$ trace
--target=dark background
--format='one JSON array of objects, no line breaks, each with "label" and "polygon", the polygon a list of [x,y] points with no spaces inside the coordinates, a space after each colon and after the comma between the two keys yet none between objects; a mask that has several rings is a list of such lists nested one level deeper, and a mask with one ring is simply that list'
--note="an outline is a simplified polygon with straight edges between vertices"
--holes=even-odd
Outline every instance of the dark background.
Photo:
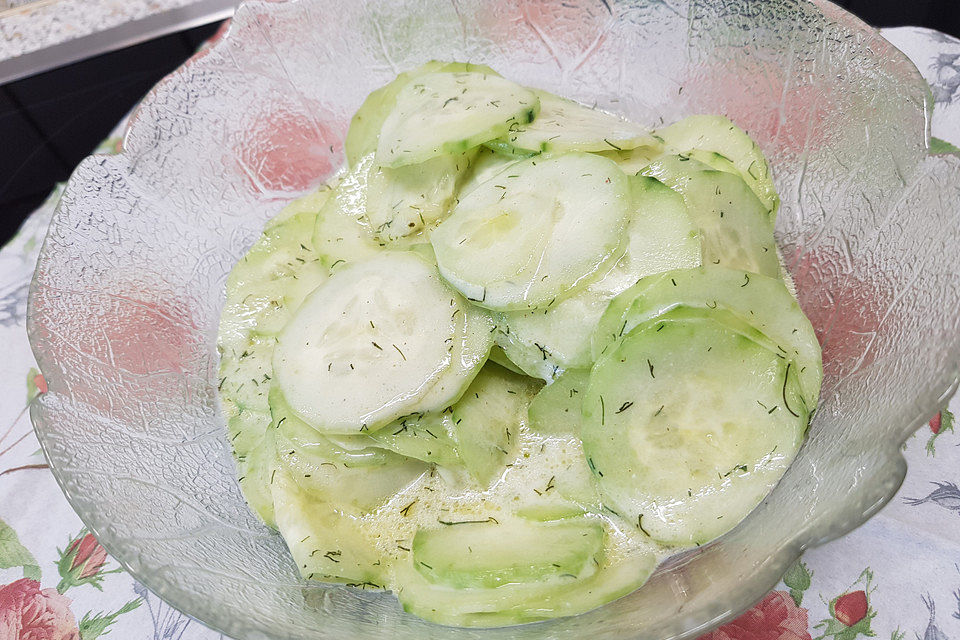
[{"label": "dark background", "polygon": [[[188,58],[200,44],[213,34],[219,25],[214,24],[161,38],[116,52],[106,54],[5,85],[0,87],[0,139],[5,143],[0,158],[0,244],[12,236],[24,218],[42,202],[56,183],[65,180],[78,162],[95,148],[150,87]],[[960,37],[960,0],[834,0],[874,26],[926,26]]]}]

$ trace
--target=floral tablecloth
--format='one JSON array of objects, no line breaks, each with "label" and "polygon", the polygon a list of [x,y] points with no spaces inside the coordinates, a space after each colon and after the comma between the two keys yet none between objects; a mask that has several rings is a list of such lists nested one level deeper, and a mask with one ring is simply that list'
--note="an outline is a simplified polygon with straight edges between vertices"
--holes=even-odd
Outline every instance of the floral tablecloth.
[{"label": "floral tablecloth", "polygon": [[[89,640],[110,634],[118,640],[225,640],[223,636],[175,611],[119,569],[71,510],[46,466],[24,408],[46,385],[36,369],[24,330],[27,292],[40,245],[60,190],[25,222],[19,234],[0,252],[0,343],[5,351],[0,374],[0,640]],[[881,513],[846,537],[812,550],[788,572],[780,586],[739,619],[708,634],[702,640],[848,640],[876,636],[893,640],[960,640],[960,433],[954,433],[952,414],[945,410],[904,447],[910,470],[899,493]],[[902,28],[882,32],[912,59],[930,83],[934,94],[933,134],[940,149],[960,147],[960,40],[924,29]],[[110,138],[99,151],[116,152],[120,138]],[[960,397],[951,404],[960,411]]]}]

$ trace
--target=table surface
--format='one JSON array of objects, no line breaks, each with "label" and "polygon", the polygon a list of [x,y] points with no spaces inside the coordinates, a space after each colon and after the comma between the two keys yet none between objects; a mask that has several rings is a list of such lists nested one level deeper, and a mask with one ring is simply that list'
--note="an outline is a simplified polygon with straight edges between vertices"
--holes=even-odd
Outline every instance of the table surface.
[{"label": "table surface", "polygon": [[[229,640],[169,607],[123,572],[87,532],[67,503],[46,466],[24,411],[26,404],[46,387],[36,368],[24,331],[26,297],[39,248],[60,191],[28,219],[18,235],[0,253],[0,342],[5,348],[4,364],[0,369],[0,640],[91,640],[109,632],[118,640]],[[918,432],[904,447],[909,469],[901,490],[877,516],[847,536],[809,551],[764,600],[734,622],[708,634],[711,640],[854,640],[874,636],[887,640],[960,640],[960,438],[944,412],[942,420]],[[901,27],[881,32],[906,53],[930,82],[935,100],[932,124],[933,135],[960,147],[960,41],[933,31]],[[110,138],[99,151],[109,153],[119,150],[119,138]],[[953,409],[960,412],[960,399],[953,400]]]}]

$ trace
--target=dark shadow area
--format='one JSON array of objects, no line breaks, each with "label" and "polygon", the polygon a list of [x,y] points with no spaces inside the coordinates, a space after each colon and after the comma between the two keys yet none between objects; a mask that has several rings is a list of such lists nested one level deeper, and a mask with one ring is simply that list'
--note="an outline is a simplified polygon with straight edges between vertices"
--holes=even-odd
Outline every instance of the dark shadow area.
[{"label": "dark shadow area", "polygon": [[75,166],[107,137],[120,119],[132,108],[153,85],[180,65],[219,27],[218,23],[164,37],[114,52],[109,53],[0,86],[0,139],[5,142],[0,160],[0,243],[5,243],[15,232],[24,218],[43,202],[56,183],[67,179]]}]

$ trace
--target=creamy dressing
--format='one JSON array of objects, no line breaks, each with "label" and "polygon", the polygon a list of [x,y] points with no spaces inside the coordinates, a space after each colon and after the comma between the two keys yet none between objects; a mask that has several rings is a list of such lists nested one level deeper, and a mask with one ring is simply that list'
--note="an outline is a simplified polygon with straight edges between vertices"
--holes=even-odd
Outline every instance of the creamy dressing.
[{"label": "creamy dressing", "polygon": [[[523,419],[518,425],[513,458],[499,478],[487,487],[480,487],[459,471],[437,468],[425,473],[375,511],[360,519],[360,532],[390,563],[408,561],[414,535],[421,529],[436,529],[456,522],[498,520],[509,518],[528,508],[588,508],[585,517],[601,522],[606,535],[604,558],[607,567],[635,554],[656,555],[658,562],[678,550],[657,543],[640,531],[636,522],[630,523],[606,509],[598,509],[599,501],[579,439],[540,435],[530,430]],[[580,495],[570,495],[580,488]]]}]

